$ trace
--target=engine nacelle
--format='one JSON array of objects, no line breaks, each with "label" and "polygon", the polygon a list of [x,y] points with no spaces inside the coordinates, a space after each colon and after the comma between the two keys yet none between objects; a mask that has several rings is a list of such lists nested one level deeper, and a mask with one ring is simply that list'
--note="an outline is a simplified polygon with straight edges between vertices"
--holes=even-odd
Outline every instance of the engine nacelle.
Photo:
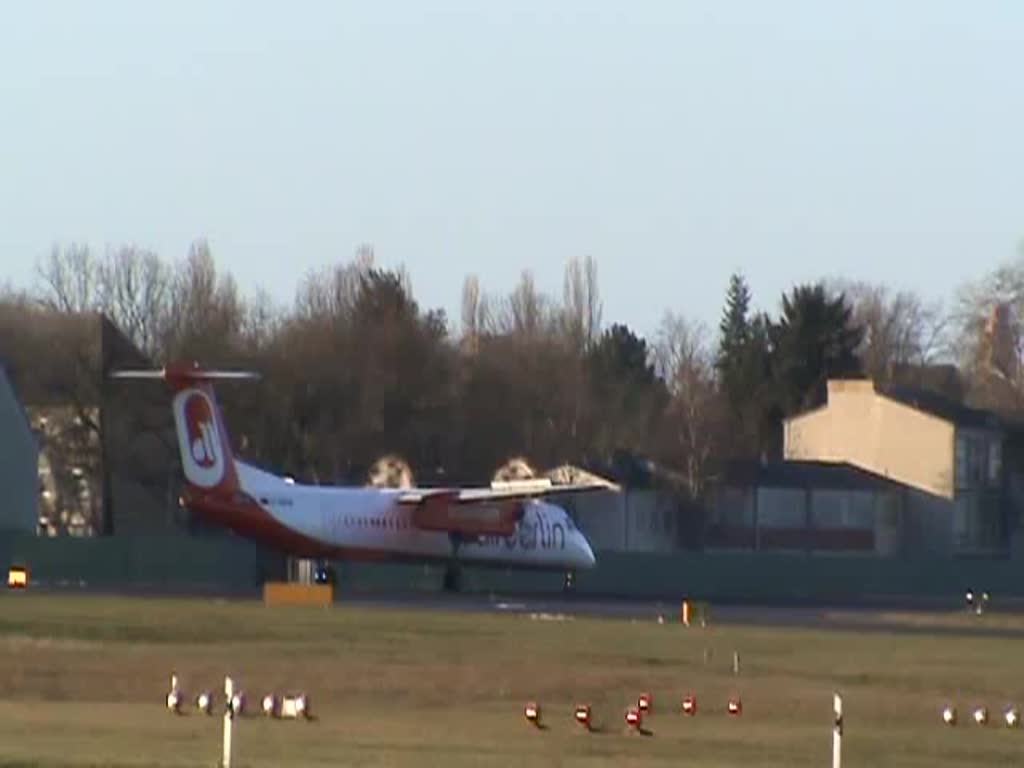
[{"label": "engine nacelle", "polygon": [[457,533],[468,536],[498,536],[505,537],[513,535],[526,510],[522,501],[495,502],[471,502],[455,503],[451,499],[440,496],[436,498],[428,498],[413,512],[413,519],[416,526],[422,529]]}]

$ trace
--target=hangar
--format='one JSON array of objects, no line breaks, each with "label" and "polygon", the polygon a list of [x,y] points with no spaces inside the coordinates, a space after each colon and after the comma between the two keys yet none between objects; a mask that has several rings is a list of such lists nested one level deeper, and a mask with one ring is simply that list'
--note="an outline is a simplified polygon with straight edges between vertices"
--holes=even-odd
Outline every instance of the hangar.
[{"label": "hangar", "polygon": [[4,490],[4,502],[0,506],[0,532],[35,533],[39,515],[38,446],[27,415],[18,399],[9,376],[7,365],[0,362],[0,468],[0,485]]},{"label": "hangar", "polygon": [[[0,351],[6,358],[3,389],[5,426],[0,448],[9,459],[1,471],[14,472],[6,466],[32,467],[32,494],[35,520],[30,527],[43,535],[84,537],[120,533],[160,533],[182,527],[185,513],[177,508],[177,457],[166,393],[158,388],[112,388],[106,383],[106,372],[119,365],[149,365],[147,360],[106,316],[94,313],[57,313],[32,306],[20,309],[29,316],[0,316]],[[25,428],[35,438],[31,447],[22,434]]]},{"label": "hangar", "polygon": [[784,461],[760,466],[733,467],[726,473],[710,513],[709,545],[723,547],[869,552],[881,555],[1006,555],[1015,525],[1014,509],[1020,506],[1013,473],[1003,463],[1009,428],[995,413],[969,407],[931,391],[909,387],[882,387],[869,380],[830,380],[826,404],[787,419],[784,424]]}]

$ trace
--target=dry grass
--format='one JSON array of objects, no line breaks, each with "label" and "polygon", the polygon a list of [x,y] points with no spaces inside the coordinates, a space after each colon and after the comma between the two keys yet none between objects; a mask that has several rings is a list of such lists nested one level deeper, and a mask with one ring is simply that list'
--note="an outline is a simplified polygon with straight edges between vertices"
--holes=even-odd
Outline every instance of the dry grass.
[{"label": "dry grass", "polygon": [[893,611],[881,611],[866,613],[862,611],[831,611],[826,614],[827,618],[849,624],[883,622],[891,626],[915,629],[949,629],[971,631],[982,629],[1024,633],[1024,614],[1016,612],[1010,613],[1002,613],[997,610],[989,611],[980,616],[965,610],[935,612]]},{"label": "dry grass", "polygon": [[[1024,730],[940,726],[937,713],[947,700],[959,703],[964,721],[972,704],[985,701],[996,716],[1006,702],[1024,702],[1020,640],[987,637],[907,635],[726,626],[698,629],[616,620],[534,621],[522,616],[353,608],[267,608],[257,603],[20,595],[0,597],[0,766],[215,766],[219,753],[220,717],[170,716],[163,703],[172,669],[189,691],[221,688],[225,672],[234,675],[256,704],[266,690],[305,689],[322,718],[316,723],[272,722],[247,717],[238,726],[237,766],[487,766],[491,765],[596,766],[662,765],[743,766],[820,766],[830,760],[831,690],[843,690],[847,710],[846,761],[849,765],[954,766],[1011,764],[1024,748]],[[625,735],[621,726],[623,709],[646,689],[655,697],[650,737]],[[589,701],[608,732],[588,736],[571,721],[575,702]],[[541,702],[550,729],[536,732],[521,719],[522,704],[533,697]],[[699,716],[688,720],[678,714],[679,697],[690,690],[698,696]],[[723,711],[732,693],[743,695],[744,715],[730,719]],[[740,650],[744,670],[737,679],[730,673],[733,650]]]}]

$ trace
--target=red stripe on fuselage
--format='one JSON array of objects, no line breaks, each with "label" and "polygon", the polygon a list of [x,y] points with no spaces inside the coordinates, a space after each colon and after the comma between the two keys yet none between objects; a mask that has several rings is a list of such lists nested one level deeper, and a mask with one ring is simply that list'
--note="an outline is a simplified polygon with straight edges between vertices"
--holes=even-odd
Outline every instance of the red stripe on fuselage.
[{"label": "red stripe on fuselage", "polygon": [[[449,556],[405,553],[382,549],[331,545],[298,532],[279,521],[253,498],[241,492],[237,492],[229,497],[216,493],[197,493],[196,489],[188,489],[182,499],[185,505],[205,519],[228,528],[242,536],[259,542],[288,556],[317,559],[342,559],[352,561],[383,561],[417,563],[432,562],[443,563],[451,561]],[[483,567],[506,568],[511,565],[528,570],[547,571],[561,571],[565,566],[553,563],[525,561],[511,557],[489,560],[466,560],[467,564]]]},{"label": "red stripe on fuselage", "polygon": [[274,517],[254,499],[243,493],[236,493],[229,497],[217,494],[199,494],[191,490],[184,498],[185,505],[206,519],[229,528],[242,536],[253,539],[285,554],[305,558],[338,558],[370,560],[390,559],[391,552],[340,547],[330,545],[289,528]]}]

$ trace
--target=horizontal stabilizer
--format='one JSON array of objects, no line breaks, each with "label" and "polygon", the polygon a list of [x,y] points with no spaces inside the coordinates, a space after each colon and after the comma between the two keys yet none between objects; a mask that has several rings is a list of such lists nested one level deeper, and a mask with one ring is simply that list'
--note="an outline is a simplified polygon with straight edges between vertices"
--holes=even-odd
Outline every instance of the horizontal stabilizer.
[{"label": "horizontal stabilizer", "polygon": [[172,365],[159,369],[114,370],[110,373],[110,377],[116,379],[141,380],[155,380],[168,381],[172,380],[201,382],[206,381],[252,380],[259,379],[259,373],[251,371],[216,370],[203,369],[193,366],[180,366]]}]

